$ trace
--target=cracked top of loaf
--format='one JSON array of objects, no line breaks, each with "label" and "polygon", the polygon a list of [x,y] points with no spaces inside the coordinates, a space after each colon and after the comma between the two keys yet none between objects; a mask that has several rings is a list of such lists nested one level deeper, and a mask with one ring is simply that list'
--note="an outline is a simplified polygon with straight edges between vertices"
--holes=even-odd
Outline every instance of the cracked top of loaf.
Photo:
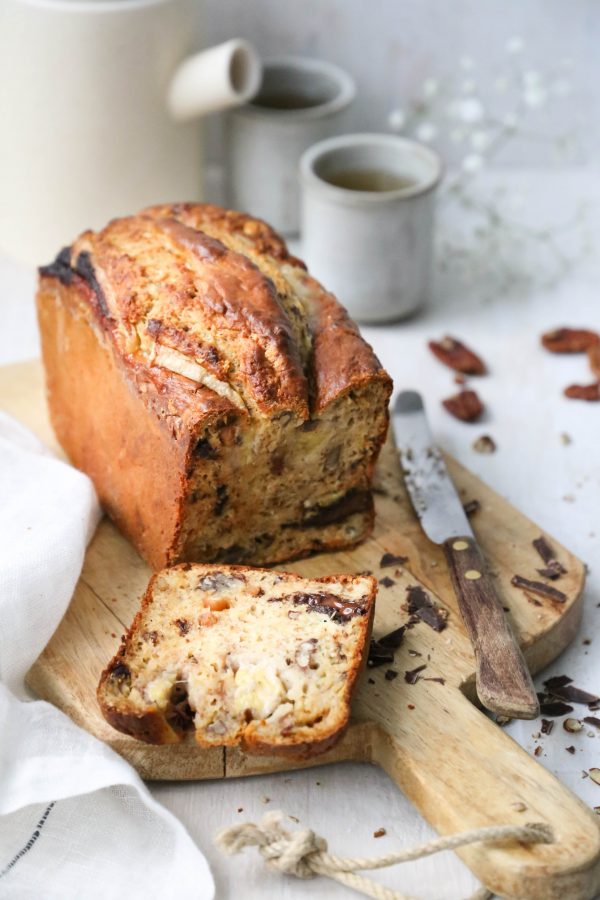
[{"label": "cracked top of loaf", "polygon": [[341,393],[375,379],[389,384],[389,378],[337,299],[308,274],[303,263],[290,255],[283,240],[265,223],[240,213],[205,204],[186,203],[151,207],[134,216],[114,220],[99,232],[86,231],[40,274],[80,288],[77,295],[87,303],[95,321],[114,344],[117,353],[130,372],[147,405],[163,419],[175,420],[189,431],[200,419],[238,409],[254,416],[273,418],[287,410],[306,420],[316,414]]}]

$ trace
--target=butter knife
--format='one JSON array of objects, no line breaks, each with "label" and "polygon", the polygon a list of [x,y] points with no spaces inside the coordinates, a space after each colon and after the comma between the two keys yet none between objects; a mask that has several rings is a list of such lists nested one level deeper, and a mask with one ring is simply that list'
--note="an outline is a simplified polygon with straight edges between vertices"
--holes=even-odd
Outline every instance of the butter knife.
[{"label": "butter knife", "polygon": [[427,537],[444,548],[459,608],[474,650],[476,665],[476,686],[479,699],[483,706],[497,714],[522,719],[534,719],[539,713],[539,704],[534,687],[520,648],[510,626],[463,507],[439,449],[434,443],[429,429],[421,396],[416,391],[404,391],[397,397],[392,413],[393,428],[403,470],[406,487],[416,514]]}]

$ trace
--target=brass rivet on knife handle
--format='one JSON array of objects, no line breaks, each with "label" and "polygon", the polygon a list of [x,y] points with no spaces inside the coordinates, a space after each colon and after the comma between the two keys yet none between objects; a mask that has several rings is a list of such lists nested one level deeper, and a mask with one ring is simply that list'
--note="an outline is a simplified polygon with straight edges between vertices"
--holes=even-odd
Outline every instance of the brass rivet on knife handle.
[{"label": "brass rivet on knife handle", "polygon": [[[492,580],[487,571],[480,551],[473,537],[449,538],[444,544],[454,587],[459,603],[460,610],[475,651],[477,694],[482,704],[495,713],[513,718],[532,719],[539,715],[539,705],[531,677]],[[461,543],[461,549],[456,549],[456,543]]]}]

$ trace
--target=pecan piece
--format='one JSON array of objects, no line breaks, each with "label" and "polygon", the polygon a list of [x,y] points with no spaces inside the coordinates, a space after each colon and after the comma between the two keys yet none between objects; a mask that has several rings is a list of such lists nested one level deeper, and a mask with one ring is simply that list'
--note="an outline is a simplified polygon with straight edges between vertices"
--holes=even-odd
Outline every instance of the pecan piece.
[{"label": "pecan piece", "polygon": [[484,409],[483,405],[476,392],[472,390],[464,390],[459,393],[448,398],[442,401],[442,404],[447,411],[456,418],[462,421],[472,422],[477,420],[482,414]]},{"label": "pecan piece", "polygon": [[445,336],[440,342],[429,341],[428,346],[438,360],[450,368],[460,373],[474,375],[484,375],[487,369],[481,358],[460,341],[450,336]]},{"label": "pecan piece", "polygon": [[600,342],[597,342],[588,348],[588,361],[593,374],[596,378],[600,379]]},{"label": "pecan piece", "polygon": [[545,333],[541,337],[541,342],[543,347],[553,353],[574,353],[585,352],[592,346],[600,341],[600,335],[593,331],[585,329],[574,329],[562,327]]},{"label": "pecan piece", "polygon": [[564,389],[564,395],[570,399],[577,399],[592,402],[600,401],[600,382],[596,382],[588,385],[571,385]]}]

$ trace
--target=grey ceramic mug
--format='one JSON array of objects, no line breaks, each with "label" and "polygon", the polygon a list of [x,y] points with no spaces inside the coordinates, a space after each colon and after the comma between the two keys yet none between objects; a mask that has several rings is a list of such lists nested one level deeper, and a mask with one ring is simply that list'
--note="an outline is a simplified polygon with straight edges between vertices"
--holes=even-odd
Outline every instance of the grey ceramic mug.
[{"label": "grey ceramic mug", "polygon": [[355,97],[355,86],[351,76],[336,66],[323,61],[289,56],[264,61],[262,86],[253,101],[229,113],[226,127],[227,199],[228,205],[264,219],[283,234],[296,234],[299,229],[299,202],[298,163],[301,155],[310,145],[338,131],[340,116]]},{"label": "grey ceramic mug", "polygon": [[[439,156],[429,148],[404,138],[382,134],[353,134],[327,139],[308,149],[301,158],[300,167],[302,194],[302,252],[310,272],[338,296],[354,318],[366,323],[392,321],[411,315],[427,302],[431,289],[435,190],[441,178],[442,166]],[[388,190],[357,190],[339,186],[342,176],[352,174],[357,178],[363,173],[373,178],[377,174],[395,186]]]}]

